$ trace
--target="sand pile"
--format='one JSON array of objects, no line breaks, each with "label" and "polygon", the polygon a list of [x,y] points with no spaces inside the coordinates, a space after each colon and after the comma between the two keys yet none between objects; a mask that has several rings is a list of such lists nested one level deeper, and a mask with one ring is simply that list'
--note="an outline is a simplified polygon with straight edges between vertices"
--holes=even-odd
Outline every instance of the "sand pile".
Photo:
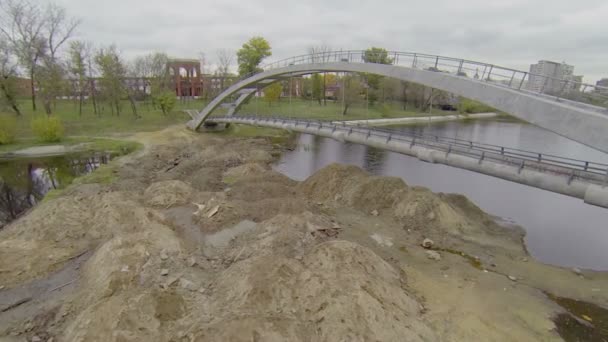
[{"label": "sand pile", "polygon": [[167,208],[176,205],[188,203],[192,194],[192,188],[187,184],[179,180],[168,180],[170,181],[157,182],[150,185],[144,192],[144,199],[146,204],[150,206],[162,207]]},{"label": "sand pile", "polygon": [[521,231],[508,232],[503,228],[499,227],[489,216],[463,196],[455,195],[436,194],[425,188],[417,187],[408,187],[400,178],[373,176],[354,166],[333,164],[322,169],[297,186],[299,192],[315,201],[330,201],[334,200],[350,207],[369,213],[375,211],[381,214],[387,214],[403,224],[404,229],[419,230],[430,236],[442,236],[446,232],[456,237],[483,244],[504,245],[504,237],[509,237],[514,241],[519,241],[523,235]]}]

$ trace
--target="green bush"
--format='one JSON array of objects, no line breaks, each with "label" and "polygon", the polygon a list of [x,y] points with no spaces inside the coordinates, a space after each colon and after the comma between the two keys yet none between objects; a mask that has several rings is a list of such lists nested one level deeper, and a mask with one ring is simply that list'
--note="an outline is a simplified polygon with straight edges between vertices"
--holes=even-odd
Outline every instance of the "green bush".
[{"label": "green bush", "polygon": [[168,114],[173,110],[176,103],[176,97],[174,93],[172,92],[164,92],[157,97],[156,100],[162,111],[164,115]]},{"label": "green bush", "polygon": [[15,141],[16,121],[13,117],[0,117],[0,145],[4,145],[13,143]]},{"label": "green bush", "polygon": [[64,132],[64,129],[60,119],[55,116],[50,117],[38,117],[33,119],[31,123],[31,127],[33,132],[41,142],[58,142],[62,140]]},{"label": "green bush", "polygon": [[390,117],[391,109],[392,109],[390,105],[386,104],[382,104],[379,109],[381,117],[384,118],[388,118]]}]

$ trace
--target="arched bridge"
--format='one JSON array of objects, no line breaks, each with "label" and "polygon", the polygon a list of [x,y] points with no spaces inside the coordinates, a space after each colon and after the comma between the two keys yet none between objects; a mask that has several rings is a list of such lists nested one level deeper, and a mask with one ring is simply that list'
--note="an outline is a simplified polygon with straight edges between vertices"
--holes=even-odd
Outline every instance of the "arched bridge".
[{"label": "arched bridge", "polygon": [[236,101],[229,104],[229,115],[234,114],[243,103],[259,89],[284,78],[322,72],[352,72],[376,74],[423,85],[452,93],[481,102],[523,120],[599,150],[608,153],[608,111],[605,107],[608,103],[608,89],[587,84],[579,83],[569,79],[557,79],[490,64],[440,56],[413,53],[391,52],[377,56],[371,56],[364,51],[342,51],[307,55],[290,58],[265,66],[262,72],[244,77],[216,97],[201,112],[191,113],[192,119],[187,125],[192,129],[197,130],[221,104],[237,95]]}]

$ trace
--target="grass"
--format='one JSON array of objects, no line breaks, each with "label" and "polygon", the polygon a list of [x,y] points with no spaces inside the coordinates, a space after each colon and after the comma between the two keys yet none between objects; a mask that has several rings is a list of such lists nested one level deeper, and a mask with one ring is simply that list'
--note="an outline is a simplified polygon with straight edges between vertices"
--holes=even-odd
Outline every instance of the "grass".
[{"label": "grass", "polygon": [[342,115],[343,107],[341,102],[327,101],[327,105],[319,105],[318,102],[313,102],[300,99],[292,99],[291,103],[284,98],[270,106],[262,99],[254,99],[249,100],[249,103],[242,106],[239,112],[244,114],[271,115],[278,115],[292,117],[314,119],[337,120],[357,120],[370,119],[393,118],[412,117],[434,115],[448,115],[457,113],[453,111],[445,111],[435,108],[430,111],[422,112],[415,110],[403,110],[401,103],[395,103],[383,105],[377,104],[368,107],[363,103],[354,104],[350,106],[346,115]]},{"label": "grass", "polygon": [[[80,116],[77,102],[72,100],[58,100],[53,111],[53,115],[60,119],[65,129],[65,136],[105,136],[115,134],[158,130],[170,125],[186,123],[190,117],[181,111],[185,109],[202,109],[206,103],[201,100],[178,101],[173,112],[165,116],[160,109],[155,109],[148,103],[138,103],[137,109],[139,117],[137,118],[133,115],[129,103],[125,101],[120,116],[113,115],[107,105],[101,114],[95,115],[92,103],[86,103],[83,107],[83,112]],[[0,111],[0,117],[16,117],[16,134],[18,138],[30,138],[34,137],[31,127],[31,123],[34,118],[46,116],[40,105],[35,113],[28,99],[20,100],[20,107],[23,115],[18,117],[12,112]]]}]

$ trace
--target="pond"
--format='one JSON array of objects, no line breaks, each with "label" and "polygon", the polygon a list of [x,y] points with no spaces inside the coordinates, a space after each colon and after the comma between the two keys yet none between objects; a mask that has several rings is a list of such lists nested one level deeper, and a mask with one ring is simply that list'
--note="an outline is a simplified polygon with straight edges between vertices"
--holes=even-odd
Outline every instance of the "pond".
[{"label": "pond", "polygon": [[92,171],[111,160],[114,154],[109,153],[83,153],[58,156],[37,158],[27,158],[4,160],[0,160],[0,228],[18,217],[41,201],[48,192],[54,189],[60,189],[70,184],[74,178]]}]

